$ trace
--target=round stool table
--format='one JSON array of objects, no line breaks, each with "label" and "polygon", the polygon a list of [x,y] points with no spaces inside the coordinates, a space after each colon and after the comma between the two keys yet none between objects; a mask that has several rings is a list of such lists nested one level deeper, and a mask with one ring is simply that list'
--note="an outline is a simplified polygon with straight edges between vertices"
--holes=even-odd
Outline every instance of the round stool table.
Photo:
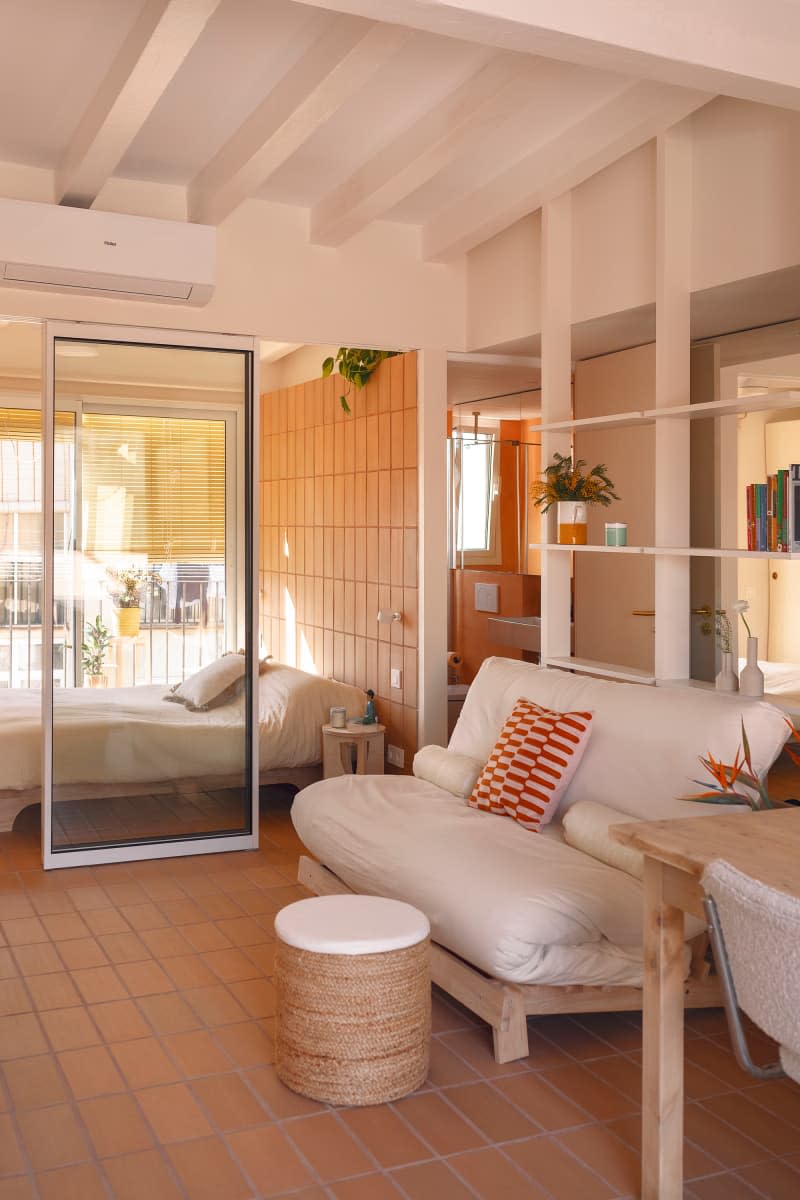
[{"label": "round stool table", "polygon": [[299,901],[281,909],[275,918],[277,1007],[275,1068],[280,1080],[294,1091],[319,1101],[356,1106],[377,1104],[400,1098],[419,1087],[427,1077],[431,1018],[430,927],[426,915],[410,905],[385,898],[348,894],[316,897]]}]

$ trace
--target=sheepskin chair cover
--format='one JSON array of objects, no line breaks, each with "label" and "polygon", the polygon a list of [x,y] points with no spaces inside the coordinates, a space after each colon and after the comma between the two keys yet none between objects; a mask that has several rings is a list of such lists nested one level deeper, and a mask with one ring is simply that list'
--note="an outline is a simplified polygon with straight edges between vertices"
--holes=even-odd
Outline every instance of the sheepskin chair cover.
[{"label": "sheepskin chair cover", "polygon": [[702,880],[702,887],[716,902],[740,1008],[764,1031],[779,1043],[781,1064],[787,1075],[800,1082],[800,900],[752,879],[722,859],[708,865]]}]

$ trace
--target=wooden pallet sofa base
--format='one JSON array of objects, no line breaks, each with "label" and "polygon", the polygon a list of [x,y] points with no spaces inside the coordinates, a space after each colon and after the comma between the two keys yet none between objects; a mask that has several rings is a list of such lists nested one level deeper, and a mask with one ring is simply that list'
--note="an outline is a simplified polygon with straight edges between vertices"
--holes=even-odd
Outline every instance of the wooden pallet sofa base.
[{"label": "wooden pallet sofa base", "polygon": [[[623,1011],[641,1011],[643,989],[634,987],[585,986],[516,985],[498,980],[486,975],[438,944],[432,943],[432,980],[445,992],[490,1025],[493,1033],[494,1057],[499,1064],[527,1057],[529,1050],[527,1016]],[[717,978],[710,973],[705,951],[706,935],[693,939],[691,972],[684,985],[685,1006],[689,1008],[718,1007],[722,1004]],[[346,894],[353,891],[329,869],[307,856],[300,856],[297,880],[317,895]]]}]

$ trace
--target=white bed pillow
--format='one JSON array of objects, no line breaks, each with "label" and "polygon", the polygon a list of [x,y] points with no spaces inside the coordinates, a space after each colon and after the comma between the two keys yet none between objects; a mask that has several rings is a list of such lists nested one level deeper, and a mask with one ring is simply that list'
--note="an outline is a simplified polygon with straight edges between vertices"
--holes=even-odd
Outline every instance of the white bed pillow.
[{"label": "white bed pillow", "polygon": [[215,703],[220,703],[244,676],[246,668],[246,659],[243,654],[229,653],[214,661],[171,689],[163,699],[182,704],[191,711],[205,711]]}]

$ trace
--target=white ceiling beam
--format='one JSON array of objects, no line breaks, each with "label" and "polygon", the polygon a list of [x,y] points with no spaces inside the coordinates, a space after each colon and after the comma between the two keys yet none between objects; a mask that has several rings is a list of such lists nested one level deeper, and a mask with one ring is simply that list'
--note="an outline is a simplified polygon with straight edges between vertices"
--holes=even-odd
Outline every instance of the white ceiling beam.
[{"label": "white ceiling beam", "polygon": [[337,246],[386,213],[438,173],[465,150],[476,132],[515,113],[529,97],[531,72],[535,71],[535,60],[528,56],[496,55],[434,108],[384,147],[343,183],[319,201],[311,210],[310,239],[312,243]]},{"label": "white ceiling beam", "polygon": [[369,24],[341,17],[320,36],[189,186],[189,211],[191,220],[217,225],[246,198],[253,196],[269,177],[414,36],[410,30],[384,24]]},{"label": "white ceiling beam", "polygon": [[632,0],[471,0],[299,0],[308,5],[405,24],[413,28],[516,51],[522,51],[686,87],[800,110],[800,76],[797,69],[797,47],[800,42],[800,5],[786,0],[759,0],[759,4],[714,0],[671,0],[667,3],[637,3]]},{"label": "white ceiling beam", "polygon": [[566,130],[437,215],[422,230],[423,258],[445,262],[462,254],[567,191],[684,118],[711,99],[709,95],[642,81],[630,84]]},{"label": "white ceiling beam", "polygon": [[130,145],[200,36],[221,0],[147,0],[134,26],[86,111],[66,151],[56,176],[56,202],[90,208],[102,187],[111,176]]}]

